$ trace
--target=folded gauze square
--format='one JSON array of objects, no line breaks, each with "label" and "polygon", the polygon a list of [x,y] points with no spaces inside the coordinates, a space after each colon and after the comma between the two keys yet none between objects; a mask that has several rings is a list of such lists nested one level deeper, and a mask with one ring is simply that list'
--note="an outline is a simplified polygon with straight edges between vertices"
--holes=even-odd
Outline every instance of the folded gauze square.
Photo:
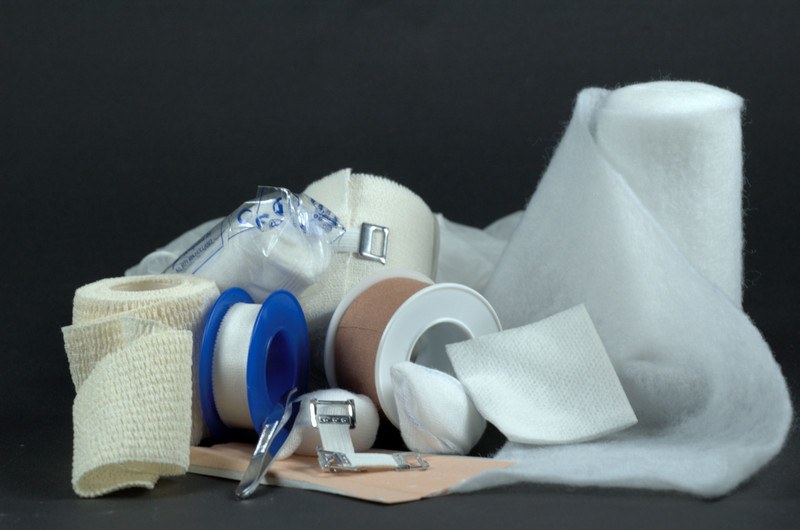
[{"label": "folded gauze square", "polygon": [[548,444],[571,443],[594,439],[633,426],[637,420],[588,314],[583,306],[579,305],[535,323],[447,345],[447,354],[457,375],[482,416],[493,424],[511,441],[528,444]]},{"label": "folded gauze square", "polygon": [[718,496],[730,491],[776,455],[784,443],[792,413],[786,382],[765,341],[741,308],[742,263],[740,98],[727,91],[699,83],[659,82],[631,86],[613,91],[590,89],[580,92],[571,123],[484,291],[506,329],[526,325],[581,303],[586,306],[640,423],[634,427],[599,440],[573,445],[537,446],[509,442],[496,457],[518,462],[509,469],[490,471],[457,487],[460,492],[520,481],[680,490],[703,496]]}]

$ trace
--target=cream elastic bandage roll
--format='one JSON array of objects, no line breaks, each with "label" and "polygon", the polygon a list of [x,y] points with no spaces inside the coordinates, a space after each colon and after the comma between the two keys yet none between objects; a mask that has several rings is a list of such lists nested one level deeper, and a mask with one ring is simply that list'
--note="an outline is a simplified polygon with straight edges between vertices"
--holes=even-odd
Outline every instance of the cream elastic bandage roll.
[{"label": "cream elastic bandage roll", "polygon": [[384,262],[366,257],[350,250],[335,253],[325,274],[301,296],[300,300],[307,318],[312,342],[312,365],[318,369],[322,367],[321,351],[329,321],[338,304],[349,290],[364,278],[378,271],[389,269],[406,269],[431,277],[435,269],[437,250],[437,224],[434,216],[424,201],[410,190],[389,179],[365,174],[353,174],[348,168],[332,174],[311,184],[304,192],[334,212],[348,231],[343,239],[348,241],[360,235],[366,226],[364,234],[372,244],[372,253],[380,255],[385,242]]},{"label": "cream elastic bandage roll", "polygon": [[198,334],[207,311],[219,293],[214,282],[199,277],[157,275],[106,279],[82,287],[74,294],[73,325],[63,328],[65,348],[77,394],[73,408],[74,435],[73,486],[79,495],[93,497],[130,486],[153,487],[159,476],[184,472],[188,465],[189,444],[202,438],[204,427],[198,401],[193,396],[196,386],[193,368]]},{"label": "cream elastic bandage roll", "polygon": [[445,353],[445,345],[500,331],[501,327],[495,312],[486,300],[474,290],[459,284],[432,284],[431,279],[410,271],[386,271],[367,278],[351,290],[337,308],[331,320],[325,343],[325,365],[328,382],[331,386],[339,386],[370,397],[396,427],[399,423],[391,376],[391,367],[399,362],[410,361],[451,374],[453,369]]}]

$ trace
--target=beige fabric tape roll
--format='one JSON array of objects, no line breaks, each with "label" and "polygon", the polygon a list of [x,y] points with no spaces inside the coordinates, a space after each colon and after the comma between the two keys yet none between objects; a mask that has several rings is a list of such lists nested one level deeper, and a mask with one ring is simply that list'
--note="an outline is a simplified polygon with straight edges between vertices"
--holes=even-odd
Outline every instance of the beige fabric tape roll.
[{"label": "beige fabric tape roll", "polygon": [[188,467],[188,445],[199,442],[205,432],[202,414],[196,394],[196,359],[204,318],[219,293],[215,283],[204,278],[179,275],[154,275],[105,279],[79,288],[75,293],[72,325],[62,329],[71,374],[77,393],[73,409],[74,439],[73,483],[76,493],[82,496],[95,496],[131,486],[153,487],[159,475],[173,474]]},{"label": "beige fabric tape roll", "polygon": [[312,348],[312,367],[320,371],[322,367],[321,356],[327,328],[334,310],[348,291],[362,279],[376,272],[391,269],[402,269],[414,271],[430,277],[434,274],[438,252],[438,227],[435,217],[424,201],[409,189],[389,179],[371,175],[351,173],[350,169],[344,169],[312,183],[304,192],[334,212],[348,231],[347,237],[360,233],[363,223],[388,228],[386,263],[365,258],[356,252],[338,252],[333,255],[329,268],[318,282],[301,295],[300,300],[308,322]]},{"label": "beige fabric tape roll", "polygon": [[377,273],[364,279],[346,295],[332,316],[325,343],[325,372],[330,386],[344,388],[369,397],[395,426],[400,426],[391,375],[391,367],[400,362],[409,361],[453,375],[455,371],[446,354],[445,345],[501,331],[499,319],[491,306],[479,293],[463,285],[451,283],[433,284],[429,278],[412,271],[392,270]]}]

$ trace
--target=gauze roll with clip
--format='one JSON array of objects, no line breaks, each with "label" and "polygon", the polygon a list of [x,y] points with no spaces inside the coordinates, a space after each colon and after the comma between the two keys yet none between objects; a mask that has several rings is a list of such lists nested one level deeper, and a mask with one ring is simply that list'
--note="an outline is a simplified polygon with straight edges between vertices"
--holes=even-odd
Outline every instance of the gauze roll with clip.
[{"label": "gauze roll with clip", "polygon": [[351,173],[350,169],[343,169],[313,183],[303,192],[324,204],[337,214],[340,221],[348,231],[338,242],[328,270],[320,278],[318,284],[299,297],[308,320],[315,358],[311,360],[315,368],[322,369],[322,359],[318,358],[332,314],[347,292],[361,280],[375,272],[388,269],[406,269],[431,277],[434,272],[437,254],[437,225],[434,216],[424,201],[410,190],[391,180],[378,176]]},{"label": "gauze roll with clip", "polygon": [[353,429],[349,430],[348,436],[351,440],[355,451],[362,452],[371,449],[376,439],[379,423],[379,415],[375,406],[367,396],[357,394],[338,388],[316,390],[301,396],[299,413],[287,440],[276,458],[283,459],[295,454],[306,456],[317,456],[318,448],[323,447],[323,443],[318,429],[314,427],[309,405],[312,400],[331,401],[344,401],[351,400],[358,420]]}]

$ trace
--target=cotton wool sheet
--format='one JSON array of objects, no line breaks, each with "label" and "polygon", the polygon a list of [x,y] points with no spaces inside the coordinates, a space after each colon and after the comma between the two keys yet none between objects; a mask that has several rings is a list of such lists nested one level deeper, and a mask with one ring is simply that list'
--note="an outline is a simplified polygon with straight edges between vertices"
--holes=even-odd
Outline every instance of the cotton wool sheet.
[{"label": "cotton wool sheet", "polygon": [[[568,445],[540,446],[507,442],[495,458],[516,461],[510,468],[489,471],[456,487],[463,492],[523,481],[577,485],[677,490],[704,497],[722,496],[750,477],[779,452],[785,441],[793,413],[785,380],[765,340],[741,308],[742,262],[741,188],[741,98],[725,90],[700,83],[656,82],[625,87],[614,91],[592,88],[580,92],[571,121],[521,220],[515,215],[494,225],[504,229],[516,226],[483,291],[497,311],[505,329],[531,324],[578,304],[586,306],[639,421],[636,426],[596,441]],[[439,268],[445,278],[459,252],[441,255]],[[453,230],[442,232],[442,248],[454,248]],[[492,258],[499,230],[487,230]]]}]

